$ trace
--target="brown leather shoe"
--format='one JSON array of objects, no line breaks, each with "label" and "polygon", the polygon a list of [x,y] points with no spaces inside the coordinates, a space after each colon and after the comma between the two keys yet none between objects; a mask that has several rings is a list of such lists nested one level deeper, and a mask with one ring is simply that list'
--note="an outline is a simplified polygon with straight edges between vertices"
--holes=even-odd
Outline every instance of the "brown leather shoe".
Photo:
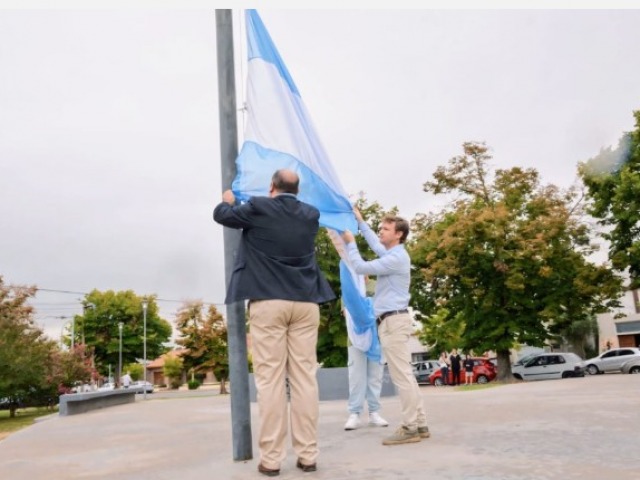
[{"label": "brown leather shoe", "polygon": [[300,459],[298,459],[296,465],[296,467],[300,469],[304,472],[313,472],[317,470],[317,466],[316,463],[310,464],[311,465],[306,465],[301,463]]},{"label": "brown leather shoe", "polygon": [[277,476],[281,473],[279,469],[270,469],[266,467],[263,466],[260,462],[258,466],[258,471],[264,475],[271,477]]}]

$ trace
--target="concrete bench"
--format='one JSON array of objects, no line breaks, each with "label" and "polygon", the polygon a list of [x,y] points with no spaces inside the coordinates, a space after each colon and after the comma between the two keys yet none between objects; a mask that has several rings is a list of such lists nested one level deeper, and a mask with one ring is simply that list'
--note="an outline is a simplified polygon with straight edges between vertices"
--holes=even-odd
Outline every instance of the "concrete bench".
[{"label": "concrete bench", "polygon": [[[318,380],[319,396],[319,401],[334,400],[347,400],[349,396],[348,367],[337,367],[335,368],[319,368],[316,375]],[[387,367],[385,364],[381,393],[381,397],[394,396],[396,393],[395,388],[390,378]],[[249,373],[249,394],[251,402],[256,402],[257,395],[253,373]]]},{"label": "concrete bench", "polygon": [[135,402],[136,389],[120,389],[115,390],[85,392],[61,395],[59,398],[59,415],[64,416],[84,413],[93,410],[118,405]]}]

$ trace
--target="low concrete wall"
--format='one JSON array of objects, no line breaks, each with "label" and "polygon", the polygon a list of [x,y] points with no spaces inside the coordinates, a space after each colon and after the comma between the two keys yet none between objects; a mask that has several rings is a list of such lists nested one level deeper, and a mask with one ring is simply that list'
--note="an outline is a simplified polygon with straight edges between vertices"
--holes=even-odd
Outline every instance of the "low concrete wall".
[{"label": "low concrete wall", "polygon": [[[347,400],[349,396],[348,367],[341,367],[339,368],[319,368],[317,371],[317,377],[319,389],[319,397],[320,401],[336,400]],[[396,392],[385,364],[381,394],[381,397],[394,396]],[[256,390],[254,376],[250,372],[249,383],[249,393],[251,402],[256,402]]]},{"label": "low concrete wall", "polygon": [[117,390],[87,392],[61,395],[59,398],[59,415],[64,416],[84,413],[92,410],[99,409],[122,404],[131,403],[135,401],[136,390],[122,389]]}]

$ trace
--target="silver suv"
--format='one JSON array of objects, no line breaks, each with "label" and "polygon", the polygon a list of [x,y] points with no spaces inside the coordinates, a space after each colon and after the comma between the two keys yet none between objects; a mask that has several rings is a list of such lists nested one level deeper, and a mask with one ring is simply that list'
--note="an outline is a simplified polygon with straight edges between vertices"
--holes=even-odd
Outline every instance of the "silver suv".
[{"label": "silver suv", "polygon": [[629,348],[617,348],[609,350],[593,358],[585,360],[583,363],[584,368],[586,372],[592,375],[608,372],[620,372],[623,364],[636,356],[640,356],[640,349],[628,347]]}]

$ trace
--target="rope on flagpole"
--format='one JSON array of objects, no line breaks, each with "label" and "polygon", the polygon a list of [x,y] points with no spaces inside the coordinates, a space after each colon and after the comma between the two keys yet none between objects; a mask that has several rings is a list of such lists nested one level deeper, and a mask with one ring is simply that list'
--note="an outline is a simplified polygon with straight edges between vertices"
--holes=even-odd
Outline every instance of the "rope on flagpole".
[{"label": "rope on flagpole", "polygon": [[240,145],[244,139],[244,128],[246,120],[247,107],[246,102],[246,80],[244,70],[244,65],[247,60],[247,56],[245,52],[245,41],[246,37],[244,25],[245,9],[238,9],[238,16],[237,20],[238,26],[238,40],[239,62],[240,76],[239,74],[241,88],[240,89],[240,98],[238,111],[241,113],[241,124],[243,128],[239,131],[241,138]]}]

